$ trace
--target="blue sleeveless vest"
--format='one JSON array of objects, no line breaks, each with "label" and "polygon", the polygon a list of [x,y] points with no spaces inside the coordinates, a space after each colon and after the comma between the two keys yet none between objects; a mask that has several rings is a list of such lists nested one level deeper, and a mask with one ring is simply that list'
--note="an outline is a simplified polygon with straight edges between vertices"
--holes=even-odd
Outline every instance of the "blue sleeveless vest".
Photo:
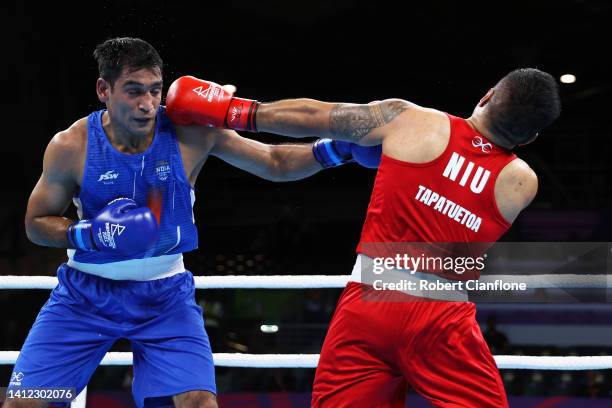
[{"label": "blue sleeveless vest", "polygon": [[138,154],[121,153],[112,146],[103,129],[101,119],[105,109],[89,114],[87,127],[88,139],[86,159],[81,189],[73,199],[81,219],[88,219],[94,217],[108,202],[120,197],[132,198],[140,206],[147,206],[147,201],[151,191],[155,189],[161,193],[160,237],[156,246],[143,256],[128,258],[108,253],[76,250],[74,260],[79,262],[101,264],[136,258],[176,254],[190,251],[198,248],[198,237],[193,214],[194,192],[185,174],[176,136],[173,125],[166,115],[164,107],[160,106],[157,114],[153,141],[146,151]]}]

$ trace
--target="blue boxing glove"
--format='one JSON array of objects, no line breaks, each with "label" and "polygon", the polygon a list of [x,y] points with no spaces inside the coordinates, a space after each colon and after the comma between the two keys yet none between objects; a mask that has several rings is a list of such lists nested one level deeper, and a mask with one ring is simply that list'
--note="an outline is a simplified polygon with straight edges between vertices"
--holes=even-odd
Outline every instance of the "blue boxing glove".
[{"label": "blue boxing glove", "polygon": [[380,158],[382,153],[382,145],[372,146],[362,146],[345,141],[328,139],[318,139],[313,146],[313,153],[315,158],[324,168],[335,167],[347,163],[355,161],[364,167],[371,168],[377,168],[380,162]]},{"label": "blue boxing glove", "polygon": [[370,168],[378,168],[380,164],[381,160],[382,152],[382,144],[373,146],[363,146],[355,144],[352,144],[351,148],[351,152],[354,160],[363,167]]},{"label": "blue boxing glove", "polygon": [[313,145],[312,151],[316,160],[321,164],[323,168],[335,167],[353,161],[353,158],[351,152],[351,145],[352,143],[344,141],[328,139],[318,139]]},{"label": "blue boxing glove", "polygon": [[96,251],[113,252],[128,256],[144,253],[155,245],[159,236],[158,225],[154,215],[148,207],[139,207],[134,200],[126,198],[118,198],[109,203],[92,219],[79,221],[70,225],[67,230],[68,240],[72,247],[86,251]]}]

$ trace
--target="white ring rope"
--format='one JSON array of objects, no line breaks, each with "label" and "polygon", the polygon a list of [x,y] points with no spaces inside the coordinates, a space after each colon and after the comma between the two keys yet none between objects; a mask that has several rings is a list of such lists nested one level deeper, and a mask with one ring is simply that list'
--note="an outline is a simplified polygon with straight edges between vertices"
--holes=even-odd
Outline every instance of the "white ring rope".
[{"label": "white ring rope", "polygon": [[[261,276],[247,275],[243,276],[237,275],[229,276],[194,276],[196,289],[246,288],[255,289],[296,289],[319,288],[343,288],[349,280],[350,275],[265,275]],[[8,276],[0,276],[0,289],[52,289],[57,285],[58,281],[57,277],[41,276]]]},{"label": "white ring rope", "polygon": [[[295,289],[318,288],[343,288],[350,279],[350,275],[232,275],[222,276],[194,276],[196,289],[221,289],[225,288],[260,289]],[[612,277],[605,275],[557,274],[559,275],[498,275],[482,276],[479,281],[484,283],[500,280],[507,282],[525,282],[528,289],[543,288],[556,288],[560,289],[569,288],[612,288]],[[52,289],[56,286],[58,281],[56,277],[44,276],[9,276],[0,276],[0,289]]]},{"label": "white ring rope", "polygon": [[[244,288],[249,289],[294,289],[317,288],[343,288],[350,279],[350,275],[284,275],[240,276],[194,276],[196,289]],[[612,356],[527,356],[500,355],[494,356],[499,369],[577,370],[612,369]],[[319,358],[319,354],[256,354],[214,353],[213,357],[215,366],[263,368],[316,368]],[[524,282],[531,288],[612,288],[612,280],[606,275],[586,275],[564,274],[562,275],[498,275],[481,277],[480,282],[492,282],[498,279],[510,282]],[[58,283],[57,277],[41,276],[0,276],[0,289],[53,289]],[[132,365],[132,352],[108,352],[100,365]],[[0,364],[15,364],[19,351],[0,351]]]},{"label": "white ring rope", "polygon": [[[612,356],[536,356],[496,355],[494,358],[499,369],[561,370],[589,370],[612,369]],[[319,354],[250,354],[228,353],[214,353],[213,358],[216,366],[231,367],[260,368],[314,368],[318,365]],[[101,362],[100,365],[132,365],[132,352],[108,352]],[[14,364],[19,352],[15,351],[0,351],[0,365]]]}]

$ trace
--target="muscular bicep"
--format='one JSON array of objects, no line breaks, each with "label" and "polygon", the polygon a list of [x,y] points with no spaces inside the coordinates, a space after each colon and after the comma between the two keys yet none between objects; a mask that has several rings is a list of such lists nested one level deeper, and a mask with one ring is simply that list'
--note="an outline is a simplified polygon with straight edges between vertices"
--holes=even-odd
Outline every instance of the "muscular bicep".
[{"label": "muscular bicep", "polygon": [[26,218],[31,218],[45,216],[59,216],[63,215],[69,206],[72,198],[77,188],[71,188],[67,183],[54,180],[43,173],[38,181],[31,194],[28,203]]},{"label": "muscular bicep", "polygon": [[61,216],[65,212],[78,188],[75,176],[75,161],[79,159],[79,155],[72,152],[72,147],[67,145],[66,140],[61,140],[66,136],[56,136],[49,144],[45,152],[43,163],[43,170],[41,175],[29,198],[26,216],[26,222],[36,217],[53,216]]}]

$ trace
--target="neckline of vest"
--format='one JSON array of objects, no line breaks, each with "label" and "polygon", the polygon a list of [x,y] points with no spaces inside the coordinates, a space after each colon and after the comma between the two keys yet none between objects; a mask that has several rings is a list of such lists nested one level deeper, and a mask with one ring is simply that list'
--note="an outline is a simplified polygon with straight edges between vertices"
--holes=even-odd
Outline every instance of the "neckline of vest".
[{"label": "neckline of vest", "polygon": [[141,158],[151,153],[158,143],[160,124],[160,111],[158,110],[155,120],[155,128],[152,142],[143,152],[137,153],[125,153],[118,150],[111,143],[102,125],[102,116],[108,110],[104,109],[97,112],[94,119],[95,123],[95,130],[102,141],[102,143],[106,144],[115,155],[124,158]]}]

